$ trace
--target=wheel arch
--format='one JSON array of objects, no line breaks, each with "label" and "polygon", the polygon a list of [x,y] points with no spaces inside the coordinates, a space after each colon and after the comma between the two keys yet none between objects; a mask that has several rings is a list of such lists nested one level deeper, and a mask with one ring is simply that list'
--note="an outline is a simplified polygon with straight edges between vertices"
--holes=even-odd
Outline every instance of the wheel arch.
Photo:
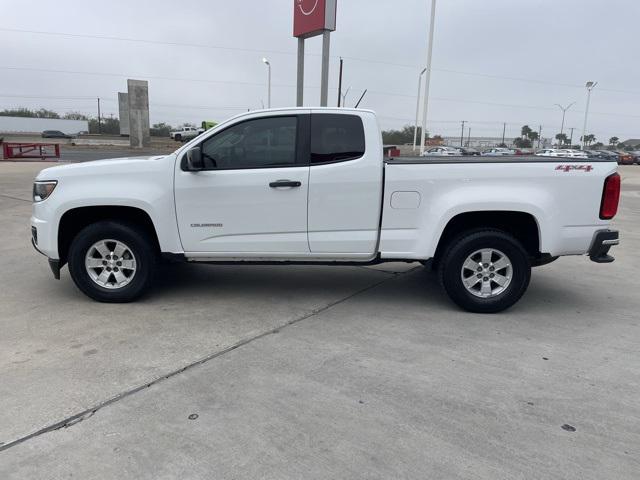
[{"label": "wheel arch", "polygon": [[483,228],[491,228],[501,230],[511,235],[520,241],[532,260],[536,260],[542,258],[540,224],[533,214],[521,211],[499,210],[490,210],[486,211],[471,211],[459,213],[450,219],[440,234],[434,255],[434,267],[437,265],[448,243],[463,232]]},{"label": "wheel arch", "polygon": [[67,262],[69,249],[73,240],[82,229],[97,222],[109,220],[132,225],[140,229],[148,235],[156,252],[160,252],[160,246],[158,236],[153,222],[149,214],[144,210],[137,207],[112,205],[78,207],[68,210],[61,216],[58,227],[58,251],[61,267]]}]

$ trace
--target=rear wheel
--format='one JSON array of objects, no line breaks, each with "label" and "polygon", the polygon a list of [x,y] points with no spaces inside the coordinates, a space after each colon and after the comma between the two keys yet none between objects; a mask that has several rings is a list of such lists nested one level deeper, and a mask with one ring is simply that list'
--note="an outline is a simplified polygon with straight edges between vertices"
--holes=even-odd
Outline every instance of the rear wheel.
[{"label": "rear wheel", "polygon": [[531,266],[528,254],[519,241],[507,233],[497,230],[478,230],[460,235],[448,245],[440,264],[440,280],[447,294],[457,305],[466,310],[479,313],[495,313],[509,308],[519,300],[527,289],[530,280]]},{"label": "rear wheel", "polygon": [[69,252],[69,271],[74,282],[82,292],[95,300],[103,302],[129,302],[139,297],[151,282],[156,257],[154,248],[147,235],[133,226],[112,221],[103,221],[88,226],[78,233],[71,245]]}]

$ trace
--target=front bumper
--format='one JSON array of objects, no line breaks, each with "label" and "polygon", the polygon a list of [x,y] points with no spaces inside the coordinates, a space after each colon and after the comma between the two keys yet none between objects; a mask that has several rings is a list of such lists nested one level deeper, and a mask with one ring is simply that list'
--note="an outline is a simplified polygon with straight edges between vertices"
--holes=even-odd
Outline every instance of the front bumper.
[{"label": "front bumper", "polygon": [[[62,266],[60,260],[56,259],[48,258],[48,263],[53,274],[55,279],[60,280],[60,271]],[[31,242],[35,250],[39,253],[46,256],[47,255],[38,248],[37,243],[36,236],[33,236],[33,230],[32,232],[32,237]]]},{"label": "front bumper", "polygon": [[608,253],[611,247],[619,244],[619,232],[615,230],[601,230],[596,232],[589,252],[589,256],[592,261],[598,263],[612,263],[615,259]]}]

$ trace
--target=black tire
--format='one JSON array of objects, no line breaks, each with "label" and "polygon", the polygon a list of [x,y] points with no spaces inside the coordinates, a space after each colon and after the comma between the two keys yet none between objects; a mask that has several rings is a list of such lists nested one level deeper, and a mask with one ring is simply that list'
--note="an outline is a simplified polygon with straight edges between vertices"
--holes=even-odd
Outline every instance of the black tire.
[{"label": "black tire", "polygon": [[[467,311],[478,313],[494,313],[502,311],[514,305],[522,296],[528,287],[531,275],[531,266],[529,255],[517,239],[503,231],[491,229],[483,229],[466,232],[453,240],[447,246],[439,266],[439,278],[444,289],[453,302]],[[469,256],[482,249],[495,249],[505,254],[510,261],[512,270],[511,281],[503,291],[488,298],[482,298],[471,293],[465,286],[462,279],[463,265]]]},{"label": "black tire", "polygon": [[[142,295],[152,280],[157,257],[153,243],[144,232],[132,225],[113,221],[102,221],[87,226],[76,235],[69,249],[68,262],[71,277],[78,288],[89,297],[99,302],[116,303],[124,303],[132,301]],[[122,242],[129,248],[135,259],[136,270],[127,284],[119,288],[106,288],[96,283],[90,276],[85,265],[85,258],[89,249],[97,242],[108,239]]]},{"label": "black tire", "polygon": [[180,142],[182,141],[182,136],[178,134],[179,135],[175,135],[174,138],[175,141]]}]

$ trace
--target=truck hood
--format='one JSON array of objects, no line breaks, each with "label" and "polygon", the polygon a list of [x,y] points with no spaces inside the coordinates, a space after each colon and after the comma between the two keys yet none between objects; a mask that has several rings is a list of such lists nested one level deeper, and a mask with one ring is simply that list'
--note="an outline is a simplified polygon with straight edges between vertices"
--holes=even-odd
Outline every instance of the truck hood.
[{"label": "truck hood", "polygon": [[157,170],[159,162],[170,157],[174,157],[174,153],[170,155],[129,157],[98,160],[54,166],[43,170],[37,175],[36,180],[56,180],[67,177],[101,175],[107,174],[112,175],[124,174],[128,175],[135,174],[141,174]]}]

